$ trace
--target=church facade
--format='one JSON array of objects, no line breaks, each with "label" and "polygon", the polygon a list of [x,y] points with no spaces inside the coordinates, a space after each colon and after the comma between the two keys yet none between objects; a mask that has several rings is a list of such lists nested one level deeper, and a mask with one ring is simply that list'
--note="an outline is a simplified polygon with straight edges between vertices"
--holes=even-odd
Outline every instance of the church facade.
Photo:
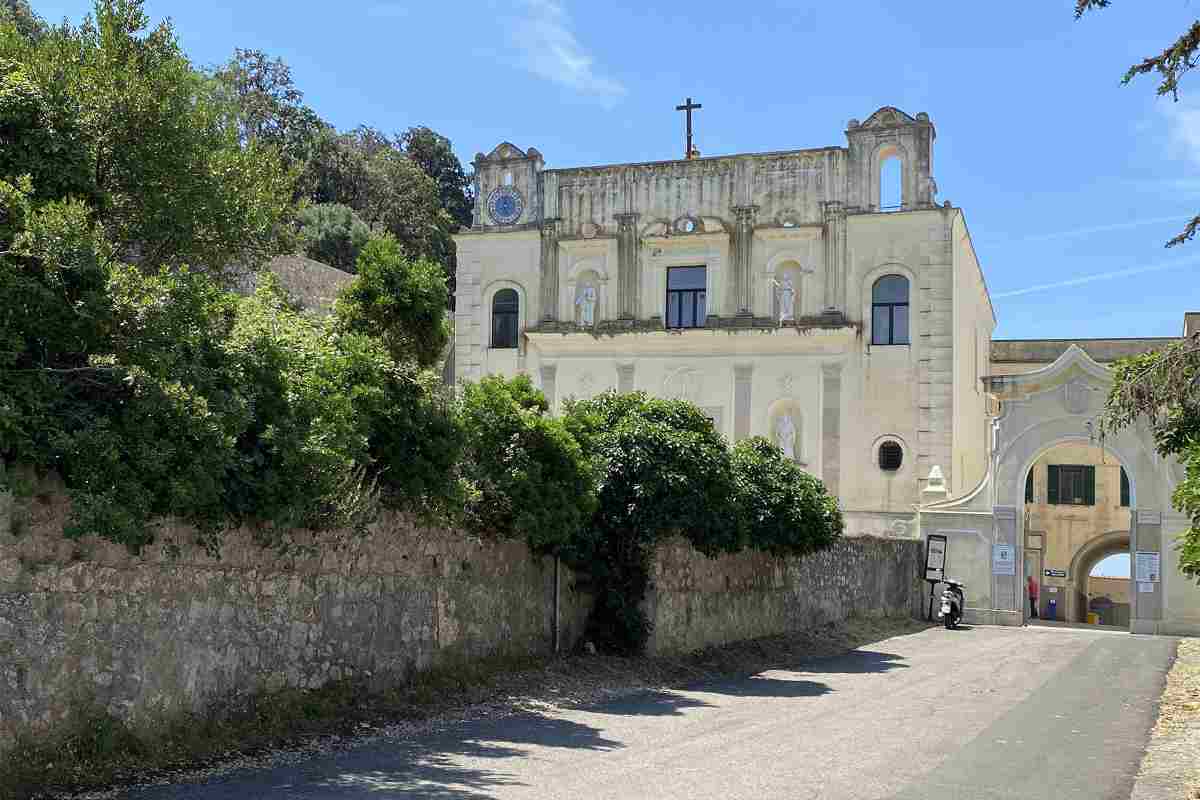
[{"label": "church facade", "polygon": [[935,129],[929,117],[888,107],[846,127],[845,146],[581,168],[546,169],[540,152],[506,143],[474,159],[477,200],[472,227],[456,235],[458,262],[453,376],[466,381],[491,373],[531,375],[557,410],[570,397],[586,398],[612,388],[688,399],[703,409],[731,442],[754,434],[769,437],[840,497],[850,535],[917,536],[915,509],[931,484],[941,499],[976,487],[988,471],[990,429],[984,384],[995,317],[962,210],[939,200],[932,172]]}]

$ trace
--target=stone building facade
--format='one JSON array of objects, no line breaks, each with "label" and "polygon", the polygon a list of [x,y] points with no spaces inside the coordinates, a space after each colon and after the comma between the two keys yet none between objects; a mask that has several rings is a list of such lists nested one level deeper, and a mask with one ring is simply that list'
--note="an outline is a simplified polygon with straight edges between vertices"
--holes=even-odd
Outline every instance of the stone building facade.
[{"label": "stone building facade", "polygon": [[456,379],[476,379],[486,374],[530,374],[557,409],[567,397],[587,398],[607,389],[636,390],[695,401],[731,441],[754,435],[772,437],[841,498],[850,533],[915,537],[914,508],[935,465],[952,493],[977,484],[987,470],[987,400],[982,388],[995,319],[962,210],[937,200],[932,168],[935,129],[928,116],[885,107],[845,129],[846,146],[582,168],[546,169],[540,152],[504,143],[475,159],[477,201],[472,227],[459,233],[454,362]]}]

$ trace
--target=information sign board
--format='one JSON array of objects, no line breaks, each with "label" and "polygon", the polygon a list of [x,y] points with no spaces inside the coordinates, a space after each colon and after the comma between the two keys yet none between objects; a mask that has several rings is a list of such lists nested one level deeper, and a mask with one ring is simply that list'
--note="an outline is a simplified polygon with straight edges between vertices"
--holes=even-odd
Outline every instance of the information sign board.
[{"label": "information sign board", "polygon": [[930,534],[927,539],[925,581],[938,582],[945,580],[945,570],[947,543],[947,536],[937,534]]},{"label": "information sign board", "polygon": [[1135,555],[1135,581],[1140,582],[1146,582],[1155,583],[1160,581],[1160,554],[1156,552],[1149,552],[1137,551]]},{"label": "information sign board", "polygon": [[1015,575],[1015,547],[1010,544],[995,544],[993,550],[993,575]]}]

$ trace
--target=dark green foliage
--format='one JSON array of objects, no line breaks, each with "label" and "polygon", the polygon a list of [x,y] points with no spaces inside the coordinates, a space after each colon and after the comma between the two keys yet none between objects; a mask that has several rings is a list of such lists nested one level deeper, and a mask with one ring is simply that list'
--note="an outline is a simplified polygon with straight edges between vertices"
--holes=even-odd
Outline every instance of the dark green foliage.
[{"label": "dark green foliage", "polygon": [[272,59],[262,51],[237,48],[229,62],[214,72],[213,76],[232,109],[233,121],[239,140],[244,144],[253,143],[274,148],[288,167],[305,164],[312,154],[317,138],[329,127],[314,111],[303,104],[303,94],[294,84],[289,67],[280,59]]},{"label": "dark green foliage", "polygon": [[450,336],[446,316],[448,294],[444,272],[438,264],[425,260],[409,260],[397,240],[389,235],[371,239],[362,250],[357,261],[357,278],[342,290],[336,306],[336,316],[345,330],[380,336],[398,362],[411,359],[424,366],[432,366],[440,360]]},{"label": "dark green foliage", "polygon": [[462,467],[471,494],[465,512],[472,527],[484,534],[525,539],[536,553],[559,552],[580,539],[589,525],[595,504],[592,475],[580,447],[561,420],[548,416],[548,403],[526,375],[507,380],[492,375],[475,384],[464,385],[458,413],[468,444]]},{"label": "dark green foliage", "polygon": [[823,483],[787,459],[779,448],[760,436],[740,441],[733,450],[732,459],[737,492],[735,502],[746,541],[753,547],[778,556],[806,555],[834,544],[841,535],[844,523],[835,498],[828,494]]},{"label": "dark green foliage", "polygon": [[474,199],[471,193],[471,182],[464,172],[462,165],[453,152],[451,142],[445,137],[426,127],[409,128],[400,138],[400,145],[406,155],[434,180],[437,187],[442,206],[458,226],[470,227]]},{"label": "dark green foliage", "polygon": [[[76,28],[65,23],[33,41],[0,36],[0,59],[20,64],[20,79],[36,89],[41,115],[54,125],[53,147],[47,149],[37,131],[45,126],[25,126],[19,151],[37,154],[34,191],[42,198],[67,194],[85,198],[119,256],[155,267],[167,263],[218,272],[237,260],[256,262],[283,251],[282,235],[291,195],[291,180],[278,161],[254,144],[242,148],[225,122],[224,106],[208,81],[191,67],[167,22],[151,29],[140,0],[97,0],[94,14]],[[67,186],[57,187],[45,179],[56,167],[45,160],[61,158]],[[19,162],[9,165],[0,177],[10,181],[31,170]],[[79,158],[84,158],[86,181],[80,186]]]},{"label": "dark green foliage", "polygon": [[1108,400],[1102,429],[1105,434],[1134,424],[1143,419],[1148,423],[1160,455],[1177,457],[1185,471],[1185,477],[1176,488],[1172,498],[1173,506],[1191,520],[1190,528],[1179,537],[1179,567],[1184,574],[1200,581],[1200,334],[1158,351],[1118,361],[1112,368],[1114,380]]},{"label": "dark green foliage", "polygon": [[569,562],[590,570],[596,602],[588,624],[588,635],[600,648],[618,652],[641,651],[649,633],[649,623],[639,606],[648,585],[650,564],[657,542],[674,535],[683,535],[700,551],[709,554],[739,549],[740,530],[732,507],[736,491],[729,449],[708,418],[687,402],[653,399],[642,393],[622,395],[607,393],[592,400],[573,403],[567,411],[566,424],[595,462],[598,506],[589,533],[563,552]]},{"label": "dark green foliage", "polygon": [[308,257],[350,273],[355,273],[358,256],[371,237],[370,228],[347,206],[336,204],[320,204],[302,209],[298,215],[300,245]]}]

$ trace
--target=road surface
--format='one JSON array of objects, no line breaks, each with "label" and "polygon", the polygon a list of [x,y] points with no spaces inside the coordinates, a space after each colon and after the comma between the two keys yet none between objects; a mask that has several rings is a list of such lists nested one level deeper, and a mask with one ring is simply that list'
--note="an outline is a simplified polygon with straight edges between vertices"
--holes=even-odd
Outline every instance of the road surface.
[{"label": "road surface", "polygon": [[1173,639],[1065,629],[978,627],[951,632],[939,628],[882,641],[837,658],[808,663],[795,671],[771,671],[746,679],[698,686],[691,690],[641,694],[583,709],[462,723],[418,741],[385,741],[293,766],[233,773],[205,784],[160,787],[128,795],[139,800],[225,800],[274,797],[313,800],[488,800],[547,799],[578,800],[798,800],[806,798],[925,800],[1127,799],[1156,713],[1156,704],[1176,646]]}]

